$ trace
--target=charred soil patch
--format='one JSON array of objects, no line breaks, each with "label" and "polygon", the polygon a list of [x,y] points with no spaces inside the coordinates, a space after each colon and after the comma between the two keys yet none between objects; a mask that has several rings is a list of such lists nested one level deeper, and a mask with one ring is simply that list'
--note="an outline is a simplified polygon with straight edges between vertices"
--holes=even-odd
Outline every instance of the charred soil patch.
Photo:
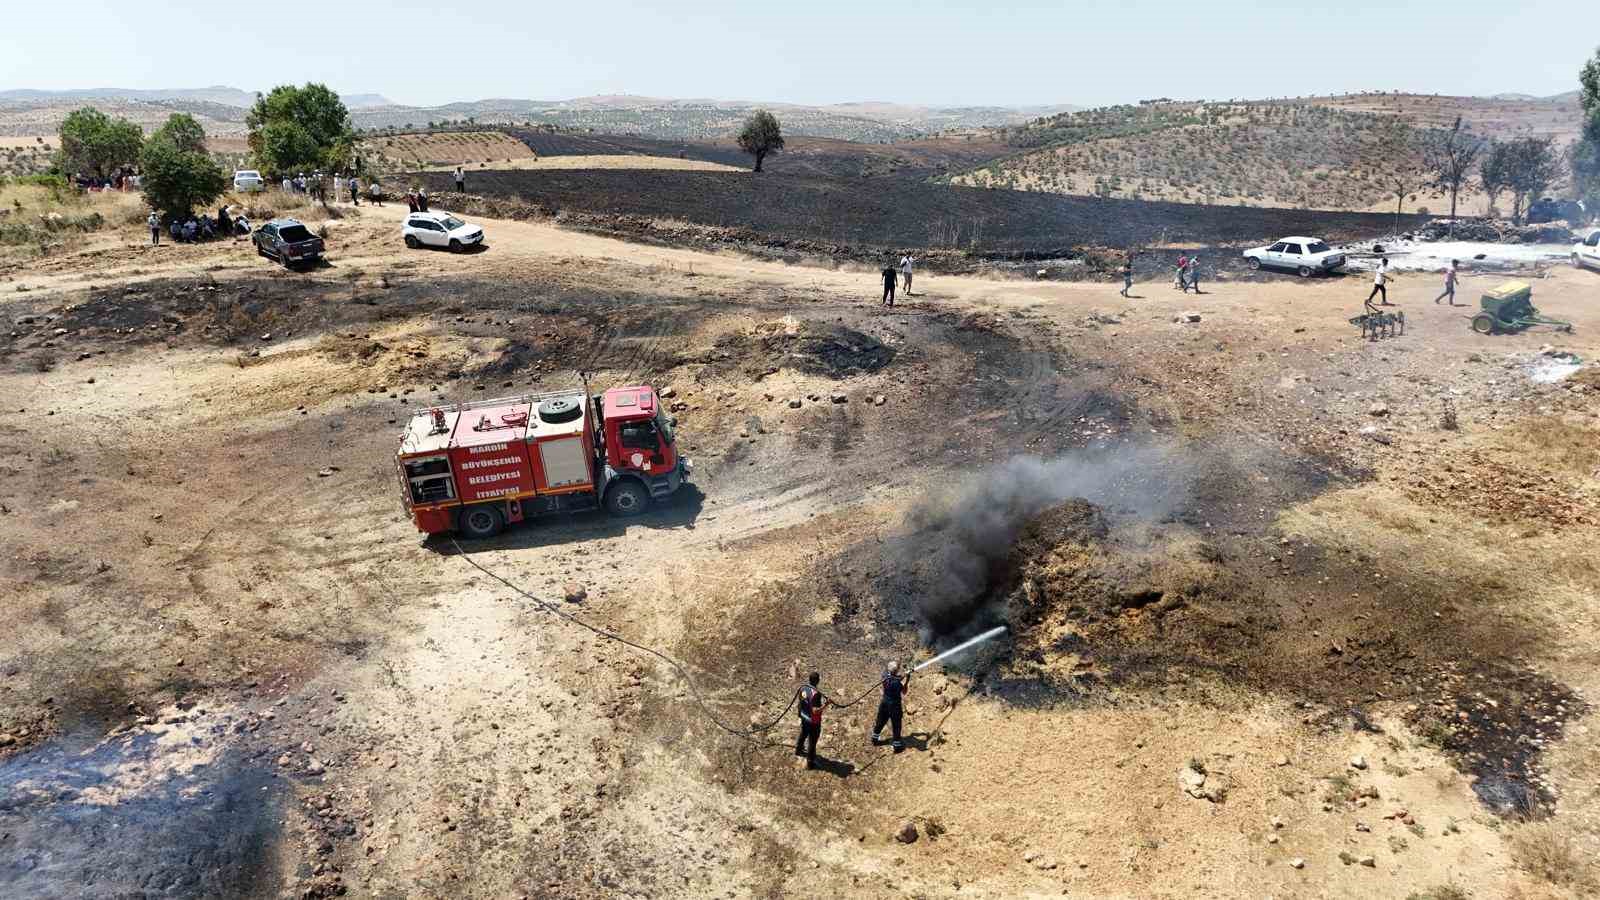
[{"label": "charred soil patch", "polygon": [[1205,679],[1284,697],[1312,713],[1314,728],[1372,730],[1378,703],[1414,710],[1405,718],[1470,777],[1484,804],[1501,815],[1542,816],[1552,810],[1554,798],[1543,778],[1539,754],[1589,708],[1570,689],[1518,661],[1538,645],[1540,633],[1493,610],[1494,592],[1469,578],[1372,577],[1372,560],[1299,542],[1271,543],[1240,535],[1197,537],[1190,529],[1131,527],[1125,520],[1108,528],[1099,510],[1079,500],[1054,507],[1030,521],[1004,561],[995,561],[984,621],[1004,621],[1013,631],[1012,653],[1001,670],[1001,695],[1022,703],[1056,703],[1103,689],[1111,703],[1119,693],[1198,690]]},{"label": "charred soil patch", "polygon": [[[490,197],[516,197],[551,211],[683,220],[703,225],[749,230],[751,242],[782,240],[813,242],[836,247],[841,255],[857,255],[869,249],[949,247],[954,228],[961,228],[960,248],[977,251],[1035,251],[1077,246],[1135,247],[1159,241],[1234,243],[1290,233],[1310,233],[1332,238],[1381,234],[1394,227],[1393,216],[1053,196],[1038,193],[953,187],[899,179],[842,179],[802,175],[672,171],[541,171],[474,171],[474,192]],[[417,175],[433,194],[453,188],[446,172]]]}]

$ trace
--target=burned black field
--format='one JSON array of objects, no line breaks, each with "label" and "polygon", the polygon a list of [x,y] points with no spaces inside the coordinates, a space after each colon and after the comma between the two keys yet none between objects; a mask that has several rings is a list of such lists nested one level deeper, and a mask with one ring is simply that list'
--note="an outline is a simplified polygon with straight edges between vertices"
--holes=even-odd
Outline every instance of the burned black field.
[{"label": "burned black field", "polygon": [[[473,171],[468,190],[486,197],[521,200],[553,215],[563,212],[622,217],[677,219],[708,227],[749,230],[756,239],[801,241],[852,247],[958,249],[985,252],[1065,255],[1085,246],[1129,248],[1160,242],[1235,243],[1294,233],[1316,234],[1332,240],[1384,234],[1396,227],[1393,215],[1197,205],[1067,197],[1025,192],[955,187],[895,179],[843,179],[777,173],[617,170],[485,171]],[[448,172],[414,175],[445,205],[453,185]],[[1420,223],[1421,217],[1408,217],[1402,225]]]}]

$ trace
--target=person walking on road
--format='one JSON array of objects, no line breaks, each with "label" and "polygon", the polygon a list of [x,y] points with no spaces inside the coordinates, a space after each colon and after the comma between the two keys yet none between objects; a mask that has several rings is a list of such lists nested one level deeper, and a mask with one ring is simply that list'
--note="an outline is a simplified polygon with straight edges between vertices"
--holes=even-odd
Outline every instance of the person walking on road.
[{"label": "person walking on road", "polygon": [[1123,265],[1121,272],[1124,284],[1119,294],[1124,298],[1128,298],[1133,284],[1133,266],[1131,254]]},{"label": "person walking on road", "polygon": [[897,282],[897,273],[894,265],[888,265],[881,272],[883,284],[883,294],[882,305],[893,308]]},{"label": "person walking on road", "polygon": [[147,224],[150,230],[152,246],[158,246],[160,242],[160,219],[156,212],[152,210],[147,219]]},{"label": "person walking on road", "polygon": [[1173,287],[1182,291],[1186,290],[1186,271],[1188,263],[1188,259],[1187,255],[1180,255],[1178,260],[1174,278]]},{"label": "person walking on road", "polygon": [[420,186],[417,193],[417,204],[419,212],[425,212],[429,211],[428,200],[426,189]]},{"label": "person walking on road", "polygon": [[1448,298],[1450,307],[1458,306],[1454,300],[1458,274],[1458,260],[1452,260],[1445,272],[1444,279],[1443,292],[1434,300],[1434,304],[1439,304],[1440,300]]},{"label": "person walking on road", "polygon": [[455,170],[454,177],[455,188],[458,193],[465,193],[465,177],[463,167],[458,165]]},{"label": "person walking on road", "polygon": [[1201,294],[1199,278],[1200,277],[1198,255],[1190,257],[1187,267],[1186,288],[1191,289],[1197,294]]},{"label": "person walking on road", "polygon": [[889,661],[881,681],[882,695],[871,737],[875,747],[880,744],[880,733],[886,724],[891,725],[892,743],[893,750],[897,753],[903,750],[902,734],[903,716],[903,697],[908,689],[909,675],[903,678],[900,673],[900,665],[898,661]]},{"label": "person walking on road", "polygon": [[805,769],[815,769],[816,747],[820,734],[823,710],[828,706],[828,701],[818,688],[820,677],[818,671],[809,673],[808,682],[799,689],[797,708],[800,722],[800,729],[795,748],[795,756],[805,758]]},{"label": "person walking on road", "polygon": [[914,257],[909,254],[906,254],[901,257],[899,264],[900,273],[903,279],[903,293],[906,297],[910,297],[912,293],[912,286],[914,263]]},{"label": "person walking on road", "polygon": [[1365,303],[1370,304],[1374,296],[1381,296],[1380,306],[1393,306],[1387,299],[1386,284],[1389,279],[1389,261],[1387,257],[1383,257],[1375,274],[1373,287]]},{"label": "person walking on road", "polygon": [[361,204],[359,202],[360,184],[358,179],[353,173],[348,180],[349,192],[352,203],[357,207]]},{"label": "person walking on road", "polygon": [[375,178],[368,182],[368,194],[370,203],[379,207],[383,207],[382,200],[382,191],[378,182]]}]

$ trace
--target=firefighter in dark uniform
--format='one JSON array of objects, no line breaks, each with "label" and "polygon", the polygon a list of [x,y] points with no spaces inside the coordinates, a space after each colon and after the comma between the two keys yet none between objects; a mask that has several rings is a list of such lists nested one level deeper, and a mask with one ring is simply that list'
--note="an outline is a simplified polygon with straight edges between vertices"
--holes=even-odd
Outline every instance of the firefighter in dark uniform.
[{"label": "firefighter in dark uniform", "polygon": [[909,687],[909,676],[900,675],[900,664],[896,661],[890,661],[881,681],[882,695],[872,734],[873,745],[877,745],[881,742],[879,736],[886,723],[891,726],[893,750],[898,753],[903,750],[902,734],[903,712],[903,698]]},{"label": "firefighter in dark uniform", "polygon": [[816,745],[819,738],[823,711],[828,706],[828,701],[818,688],[820,677],[818,672],[812,671],[808,678],[808,683],[799,689],[797,709],[800,721],[800,730],[795,747],[795,755],[805,757],[807,769],[815,769]]}]

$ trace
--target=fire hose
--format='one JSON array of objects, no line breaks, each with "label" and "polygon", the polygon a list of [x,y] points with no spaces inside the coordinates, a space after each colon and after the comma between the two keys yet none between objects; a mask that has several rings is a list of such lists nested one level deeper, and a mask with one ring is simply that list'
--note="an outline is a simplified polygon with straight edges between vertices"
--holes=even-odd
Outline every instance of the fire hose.
[{"label": "fire hose", "polygon": [[[665,663],[683,679],[693,700],[714,726],[736,737],[759,746],[769,746],[768,742],[757,741],[754,736],[766,733],[779,725],[794,707],[800,695],[797,688],[785,708],[769,722],[740,729],[726,723],[717,714],[695,684],[686,666],[657,649],[634,641],[611,629],[591,623],[566,611],[556,604],[537,596],[478,562],[451,536],[450,541],[460,557],[482,573],[499,582],[542,610],[601,637],[654,657]],[[1004,633],[1007,626],[997,626],[919,663],[910,670],[914,673],[939,661]],[[880,679],[874,681],[859,695],[847,702],[830,704],[832,708],[843,709],[856,705],[884,683]]]}]

